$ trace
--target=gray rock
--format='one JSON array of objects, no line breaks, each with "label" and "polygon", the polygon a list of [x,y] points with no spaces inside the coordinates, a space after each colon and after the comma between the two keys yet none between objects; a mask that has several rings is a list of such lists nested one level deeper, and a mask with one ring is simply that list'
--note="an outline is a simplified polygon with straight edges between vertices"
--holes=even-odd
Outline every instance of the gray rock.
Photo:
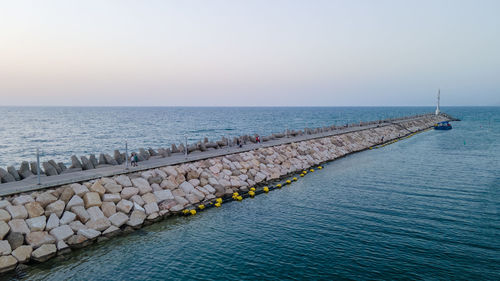
[{"label": "gray rock", "polygon": [[33,174],[30,170],[29,162],[25,161],[24,160],[21,164],[20,168],[18,172],[21,178],[24,179],[29,177],[34,175]]},{"label": "gray rock", "polygon": [[24,241],[24,236],[22,233],[16,232],[12,232],[12,231],[7,235],[6,239],[10,245],[11,249],[14,250],[23,245]]},{"label": "gray rock", "polygon": [[59,175],[62,171],[62,170],[57,163],[53,160],[49,160],[48,163],[54,167],[58,173]]},{"label": "gray rock", "polygon": [[148,160],[149,159],[151,155],[143,148],[140,148],[139,151],[139,155],[142,156],[142,157],[144,160]]},{"label": "gray rock", "polygon": [[4,169],[2,168],[0,168],[0,179],[2,183],[13,182],[15,181],[15,178],[9,173]]},{"label": "gray rock", "polygon": [[150,148],[148,148],[148,151],[151,156],[158,156],[158,154],[154,149]]},{"label": "gray rock", "polygon": [[[30,161],[30,166],[31,172],[35,175],[37,175],[37,162],[33,161],[31,163]],[[40,166],[40,174],[43,174],[43,171]]]},{"label": "gray rock", "polygon": [[179,151],[175,144],[172,144],[171,147],[171,152],[174,153],[180,152]]},{"label": "gray rock", "polygon": [[94,167],[97,167],[99,163],[98,162],[94,154],[91,154],[89,157],[90,162],[91,162]]},{"label": "gray rock", "polygon": [[47,162],[43,162],[42,165],[44,172],[47,176],[53,176],[58,175],[58,173],[56,169],[50,164]]},{"label": "gray rock", "polygon": [[67,170],[67,168],[63,162],[58,162],[58,166],[59,166],[62,172],[65,172],[63,171]]},{"label": "gray rock", "polygon": [[114,157],[115,161],[119,164],[121,164],[125,162],[124,158],[122,158],[122,154],[118,151],[120,150],[114,150]]},{"label": "gray rock", "polygon": [[114,165],[118,165],[118,162],[112,157],[108,154],[104,154],[104,159],[105,157],[106,164]]},{"label": "gray rock", "polygon": [[19,174],[15,168],[13,167],[15,166],[9,166],[7,169],[8,173],[9,173],[13,176],[16,181],[22,180],[21,179],[21,178]]},{"label": "gray rock", "polygon": [[71,164],[70,168],[80,168],[80,169],[82,168],[82,164],[81,163],[77,157],[78,156],[75,155],[71,156],[72,166]]},{"label": "gray rock", "polygon": [[99,156],[99,165],[103,165],[107,164],[106,161],[105,155],[101,153]]},{"label": "gray rock", "polygon": [[81,156],[80,159],[81,159],[82,167],[83,170],[88,170],[96,168],[94,166],[86,156]]},{"label": "gray rock", "polygon": [[52,244],[44,244],[32,252],[32,259],[38,262],[43,262],[55,256],[57,251],[56,245]]}]

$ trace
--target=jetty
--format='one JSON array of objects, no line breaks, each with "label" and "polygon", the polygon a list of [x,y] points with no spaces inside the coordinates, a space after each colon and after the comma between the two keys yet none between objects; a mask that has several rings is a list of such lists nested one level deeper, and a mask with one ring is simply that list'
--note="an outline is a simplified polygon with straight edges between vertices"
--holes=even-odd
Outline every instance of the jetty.
[{"label": "jetty", "polygon": [[99,160],[79,161],[76,156],[72,156],[72,170],[64,173],[62,167],[49,161],[44,162],[44,177],[36,177],[31,168],[27,173],[25,163],[23,168],[15,171],[25,173],[26,177],[16,176],[12,168],[2,171],[2,182],[0,186],[0,266],[0,272],[12,271],[20,264],[45,261],[57,255],[63,255],[76,248],[81,248],[101,240],[128,233],[144,226],[172,216],[183,215],[195,215],[199,212],[214,207],[222,207],[226,202],[234,200],[239,201],[289,185],[303,177],[322,168],[322,164],[353,153],[395,142],[431,128],[437,122],[454,120],[449,115],[438,113],[352,124],[340,127],[333,126],[297,131],[288,131],[263,137],[244,136],[231,140],[223,138],[215,143],[205,140],[194,144],[172,145],[170,149],[140,149],[141,160],[136,167],[129,166],[127,155],[117,152],[113,157],[103,154]]}]

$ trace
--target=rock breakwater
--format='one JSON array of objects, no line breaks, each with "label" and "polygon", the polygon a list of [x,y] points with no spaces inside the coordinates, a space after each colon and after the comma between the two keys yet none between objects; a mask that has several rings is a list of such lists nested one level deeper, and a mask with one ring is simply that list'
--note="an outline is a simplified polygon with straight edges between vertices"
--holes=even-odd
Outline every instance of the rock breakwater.
[{"label": "rock breakwater", "polygon": [[[25,193],[5,197],[0,200],[0,273],[15,269],[17,265],[32,262],[43,262],[57,255],[64,254],[75,248],[81,248],[100,240],[104,240],[116,235],[130,232],[143,226],[174,215],[192,215],[211,207],[220,207],[224,202],[232,200],[242,200],[249,196],[254,196],[291,183],[298,178],[290,176],[294,174],[303,176],[317,168],[322,163],[396,139],[428,128],[436,122],[446,119],[442,116],[428,116],[390,125],[360,130],[348,133],[269,147],[202,160],[81,182]],[[291,177],[282,183],[272,185],[272,183],[285,177]]]}]

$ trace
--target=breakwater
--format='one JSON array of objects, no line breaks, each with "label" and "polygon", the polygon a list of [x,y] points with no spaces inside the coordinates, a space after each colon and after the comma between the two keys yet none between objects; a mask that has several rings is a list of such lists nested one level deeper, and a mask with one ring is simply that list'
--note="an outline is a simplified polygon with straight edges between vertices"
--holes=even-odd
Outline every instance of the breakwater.
[{"label": "breakwater", "polygon": [[[251,150],[211,158],[174,165],[163,166],[139,171],[125,172],[111,176],[9,196],[0,201],[0,233],[2,237],[0,264],[2,270],[13,269],[19,263],[24,263],[30,260],[43,261],[57,254],[62,254],[73,248],[82,247],[102,238],[129,232],[144,225],[175,214],[193,214],[207,208],[222,204],[227,200],[241,200],[245,197],[265,192],[274,188],[281,188],[280,184],[269,184],[273,181],[293,174],[306,175],[307,170],[324,162],[423,130],[448,117],[428,115],[380,125],[363,126],[352,131],[329,136],[311,135],[310,139],[301,140],[293,139],[288,143],[265,147],[257,147]],[[291,184],[294,178],[290,177],[282,185]]]}]

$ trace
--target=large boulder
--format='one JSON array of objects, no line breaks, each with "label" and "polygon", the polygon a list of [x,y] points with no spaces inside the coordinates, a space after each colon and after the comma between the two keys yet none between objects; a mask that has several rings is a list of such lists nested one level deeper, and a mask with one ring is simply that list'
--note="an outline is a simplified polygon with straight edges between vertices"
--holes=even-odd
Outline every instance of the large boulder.
[{"label": "large boulder", "polygon": [[18,173],[22,179],[28,178],[34,175],[31,171],[30,169],[29,162],[25,161],[24,160],[21,164],[20,169],[19,167]]},{"label": "large boulder", "polygon": [[99,164],[97,160],[95,155],[93,154],[92,153],[89,157],[89,161],[91,162],[94,167],[97,167]]},{"label": "large boulder", "polygon": [[43,162],[42,165],[44,172],[47,176],[53,176],[58,175],[58,173],[56,169],[52,165],[47,162]]},{"label": "large boulder", "polygon": [[56,245],[54,244],[44,244],[37,249],[32,252],[32,259],[38,262],[43,262],[55,256],[57,251]]},{"label": "large boulder", "polygon": [[81,156],[80,159],[81,159],[82,167],[83,170],[88,170],[93,169],[95,168],[91,161],[85,156]]},{"label": "large boulder", "polygon": [[11,219],[11,215],[6,210],[2,209],[0,209],[0,221],[9,221]]},{"label": "large boulder", "polygon": [[118,212],[116,213],[110,217],[109,218],[109,219],[113,226],[120,227],[126,223],[129,219],[129,217],[125,214],[121,212]]},{"label": "large boulder", "polygon": [[4,221],[0,221],[0,239],[1,241],[10,230],[10,226],[5,222]]},{"label": "large boulder", "polygon": [[9,255],[12,251],[12,249],[8,241],[4,240],[0,240],[0,255]]},{"label": "large boulder", "polygon": [[37,231],[35,232],[31,232],[27,234],[25,239],[27,243],[33,247],[33,248],[37,248],[45,244],[52,244],[56,242],[55,238],[49,234],[48,233],[47,231]]},{"label": "large boulder", "polygon": [[57,201],[57,199],[52,193],[48,192],[43,192],[36,197],[36,202],[37,202],[42,206],[40,207],[44,208],[48,205],[56,201]]},{"label": "large boulder", "polygon": [[45,214],[46,216],[50,216],[50,214],[55,213],[60,218],[65,208],[65,202],[60,200],[58,200],[48,205],[45,209]]},{"label": "large boulder", "polygon": [[116,213],[116,207],[115,203],[111,202],[103,202],[101,206],[102,211],[105,216],[109,218],[111,216]]},{"label": "large boulder", "polygon": [[102,205],[102,202],[99,193],[95,192],[87,192],[89,193],[85,193],[83,198],[85,205],[86,208],[89,208],[97,206],[98,207]]},{"label": "large boulder", "polygon": [[16,258],[19,263],[24,263],[28,262],[31,256],[33,249],[31,246],[27,245],[23,245],[19,247],[12,252],[12,256]]},{"label": "large boulder", "polygon": [[83,169],[82,163],[81,163],[76,155],[72,155],[74,156],[71,156],[71,160],[72,164],[70,167],[71,168],[76,168]]},{"label": "large boulder", "polygon": [[29,195],[20,195],[12,200],[12,204],[15,205],[22,205],[26,204],[30,202],[34,202],[34,198]]},{"label": "large boulder", "polygon": [[45,229],[46,225],[46,217],[44,216],[41,216],[32,218],[26,220],[26,222],[31,232],[38,231],[42,231]]},{"label": "large boulder", "polygon": [[129,177],[125,175],[120,175],[115,178],[115,180],[116,182],[124,187],[131,187],[132,185],[132,183]]},{"label": "large boulder", "polygon": [[4,169],[2,168],[0,168],[0,179],[1,183],[14,182],[15,180],[14,176],[13,176]]},{"label": "large boulder", "polygon": [[14,250],[21,246],[24,242],[24,236],[22,233],[16,232],[11,231],[7,237],[6,238],[12,250]]},{"label": "large boulder", "polygon": [[113,165],[118,165],[118,162],[112,157],[108,154],[104,154],[104,159],[105,157],[106,164]]},{"label": "large boulder", "polygon": [[59,165],[53,160],[49,160],[48,163],[55,168],[58,174],[59,174],[63,171]]},{"label": "large boulder", "polygon": [[24,205],[28,213],[28,217],[31,218],[42,216],[44,213],[45,212],[43,208],[39,202],[29,202]]},{"label": "large boulder", "polygon": [[28,213],[25,207],[21,205],[15,206],[10,205],[6,207],[6,209],[9,213],[10,214],[12,219],[25,219],[28,217]]},{"label": "large boulder", "polygon": [[18,232],[23,234],[27,234],[30,233],[29,227],[27,225],[24,219],[14,219],[8,222],[11,232]]},{"label": "large boulder", "polygon": [[57,241],[65,240],[70,237],[74,234],[73,231],[69,225],[62,225],[58,227],[53,229],[49,232],[50,234],[51,235],[56,238]]},{"label": "large boulder", "polygon": [[15,269],[17,265],[17,259],[12,256],[13,255],[9,255],[7,256],[1,256],[0,259],[0,273],[2,273],[10,271]]},{"label": "large boulder", "polygon": [[136,179],[132,179],[132,181],[133,185],[139,189],[139,195],[142,195],[148,193],[152,191],[152,189],[148,181],[143,178],[134,178]]},{"label": "large boulder", "polygon": [[13,176],[16,181],[22,180],[21,179],[21,177],[18,172],[14,167],[15,166],[9,166],[7,169],[8,173],[9,173]]},{"label": "large boulder", "polygon": [[43,173],[43,169],[42,171],[41,166],[39,170],[38,167],[37,162],[33,161],[30,162],[30,166],[31,172],[35,175],[37,175],[38,170],[42,176]]}]

